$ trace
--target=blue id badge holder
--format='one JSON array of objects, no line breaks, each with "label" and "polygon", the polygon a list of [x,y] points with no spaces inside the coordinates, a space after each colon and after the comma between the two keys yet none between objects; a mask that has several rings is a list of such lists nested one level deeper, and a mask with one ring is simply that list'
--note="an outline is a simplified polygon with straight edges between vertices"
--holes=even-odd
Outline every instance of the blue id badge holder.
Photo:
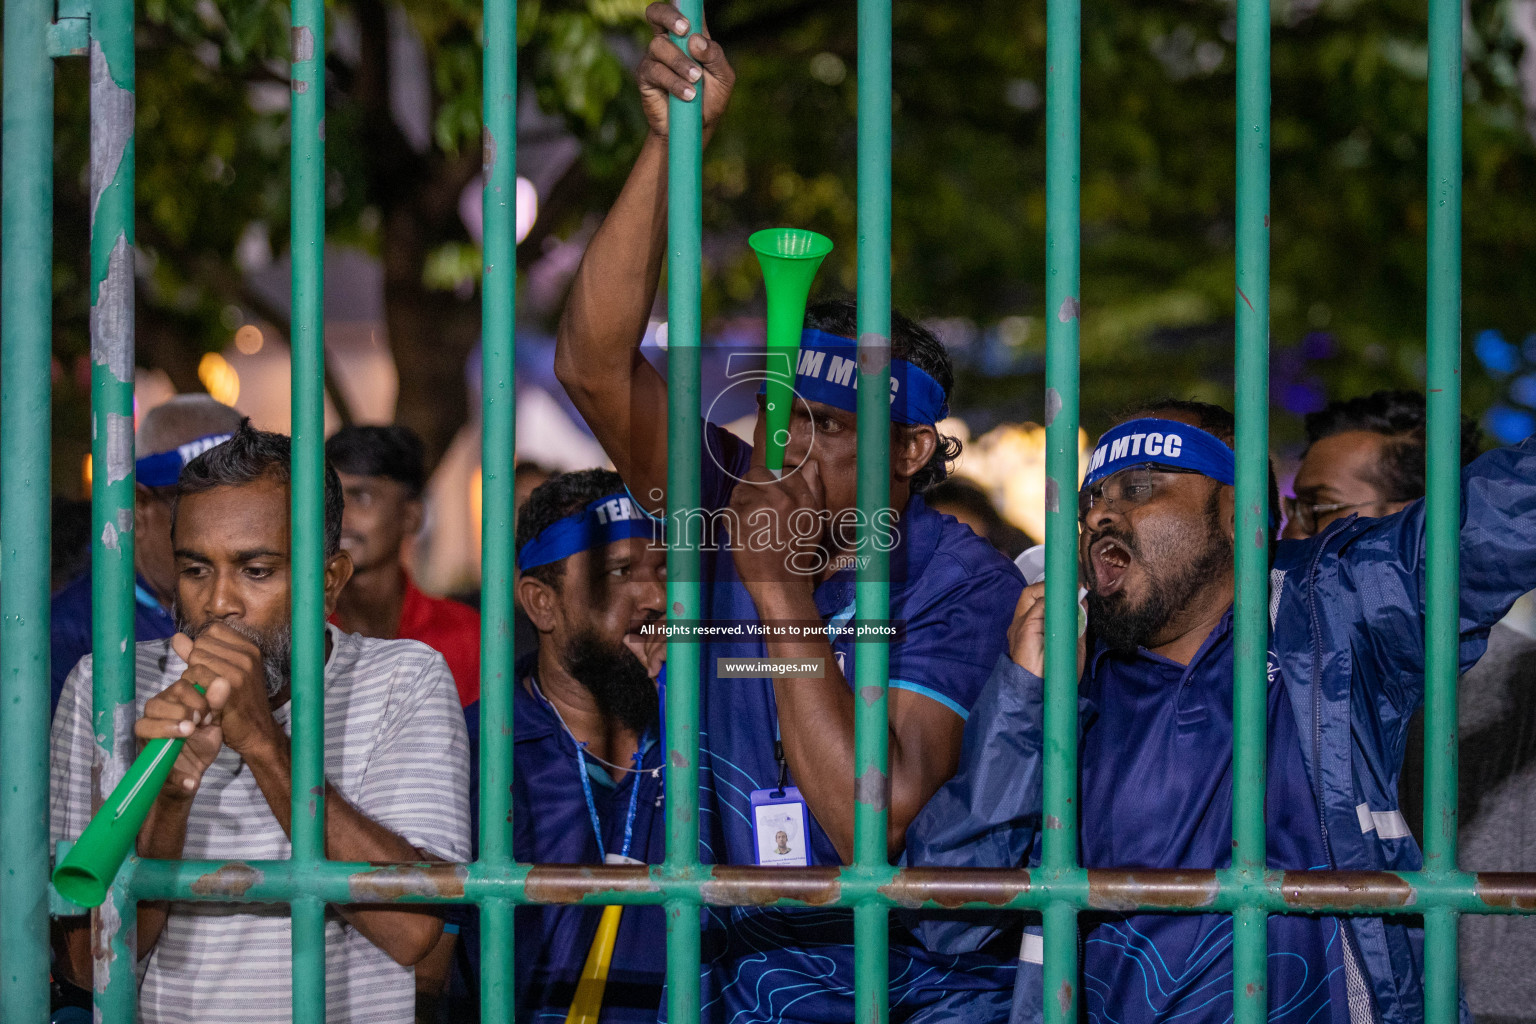
[{"label": "blue id badge holder", "polygon": [[775,755],[779,769],[778,787],[771,789],[758,789],[751,792],[750,799],[756,863],[761,866],[810,866],[810,838],[807,806],[798,788],[787,785],[787,766],[776,723]]},{"label": "blue id badge holder", "polygon": [[782,790],[758,789],[750,794],[756,863],[765,866],[808,866],[810,862],[808,818],[807,808],[798,788],[790,786]]}]

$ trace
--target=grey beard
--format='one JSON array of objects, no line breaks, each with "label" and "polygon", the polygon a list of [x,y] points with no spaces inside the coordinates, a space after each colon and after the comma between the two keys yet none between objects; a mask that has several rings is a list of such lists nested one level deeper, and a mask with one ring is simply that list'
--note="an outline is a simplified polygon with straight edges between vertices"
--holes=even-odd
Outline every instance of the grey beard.
[{"label": "grey beard", "polygon": [[289,685],[291,674],[291,660],[292,640],[291,627],[286,624],[268,637],[260,639],[250,637],[258,643],[262,652],[266,686],[269,698],[275,697]]},{"label": "grey beard", "polygon": [[[225,625],[257,645],[262,656],[265,686],[269,699],[277,696],[289,685],[291,674],[291,658],[292,640],[291,625],[287,623],[267,635],[240,622],[226,620]],[[190,629],[177,606],[174,610],[178,628],[195,641],[200,633],[207,628],[207,623],[195,631]]]}]

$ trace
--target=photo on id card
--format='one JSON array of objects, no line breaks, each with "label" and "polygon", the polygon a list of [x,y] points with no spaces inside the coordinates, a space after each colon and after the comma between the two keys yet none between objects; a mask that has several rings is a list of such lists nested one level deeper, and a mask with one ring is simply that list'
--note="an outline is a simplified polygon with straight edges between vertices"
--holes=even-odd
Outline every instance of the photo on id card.
[{"label": "photo on id card", "polygon": [[767,790],[753,793],[753,821],[757,863],[764,866],[805,866],[809,865],[807,815],[806,806],[795,789],[791,786],[787,792],[793,796],[765,799]]}]

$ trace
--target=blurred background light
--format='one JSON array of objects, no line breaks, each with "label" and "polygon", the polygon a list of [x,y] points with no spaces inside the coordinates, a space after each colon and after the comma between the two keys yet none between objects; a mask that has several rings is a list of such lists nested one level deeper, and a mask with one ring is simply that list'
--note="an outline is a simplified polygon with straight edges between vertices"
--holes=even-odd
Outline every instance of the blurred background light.
[{"label": "blurred background light", "polygon": [[240,381],[238,373],[220,353],[210,352],[203,355],[198,366],[198,376],[208,393],[219,402],[232,406],[236,405],[240,392]]}]

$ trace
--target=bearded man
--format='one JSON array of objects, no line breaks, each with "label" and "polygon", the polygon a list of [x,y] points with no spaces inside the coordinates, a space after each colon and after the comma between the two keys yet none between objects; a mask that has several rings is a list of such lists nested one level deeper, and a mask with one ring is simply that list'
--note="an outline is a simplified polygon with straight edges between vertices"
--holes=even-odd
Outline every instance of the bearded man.
[{"label": "bearded man", "polygon": [[[232,437],[197,456],[180,472],[170,518],[175,560],[175,636],[136,644],[137,738],[186,741],[139,834],[138,855],[155,859],[280,860],[290,857],[291,766],[289,653],[291,644],[290,441],[286,436],[251,429],[247,422]],[[339,861],[404,862],[468,860],[467,741],[457,691],[441,655],[416,642],[369,639],[328,626],[324,672],[326,855]],[[139,1016],[142,1021],[279,1022],[291,1020],[291,932],[288,906],[142,902],[138,908]],[[441,914],[430,907],[337,905],[326,921],[327,1020],[409,1023],[414,1015],[413,965],[431,950],[442,932]],[[51,831],[55,840],[78,838],[92,814],[92,777],[103,756],[93,734],[91,658],[87,655],[69,675],[54,722],[51,743]],[[329,614],[352,572],[350,558],[340,547],[343,496],[336,472],[327,466],[324,491],[324,611]],[[72,929],[71,954],[79,953],[84,923]]]},{"label": "bearded man", "polygon": [[[524,863],[660,863],[665,850],[658,682],[664,652],[665,552],[657,522],[631,500],[616,472],[587,470],[554,475],[535,489],[517,514],[517,601],[539,634],[537,650],[521,657],[515,666],[513,784],[514,856]],[[515,909],[515,990],[519,1021],[566,1018],[604,908],[528,904]],[[665,917],[660,906],[628,906],[621,913],[598,1024],[655,1024],[665,977]],[[452,1021],[471,1019],[478,990],[479,946],[475,912],[465,907],[449,925],[460,927],[460,945],[446,1015]],[[479,701],[466,707],[474,765],[473,805],[478,807]]]},{"label": "bearded man", "polygon": [[[1226,410],[1198,403],[1168,402],[1140,411],[1100,438],[1079,496],[1081,581],[1087,587],[1090,636],[1081,683],[1081,849],[1086,867],[1220,869],[1231,863],[1234,479],[1233,422]],[[1422,499],[1380,519],[1344,518],[1309,540],[1278,544],[1271,574],[1265,823],[1271,869],[1417,870],[1422,858],[1399,809],[1397,787],[1410,717],[1423,700],[1425,516]],[[1039,863],[1042,761],[1043,583],[1025,589],[1002,656],[967,726],[962,769],[915,820],[907,840],[913,864],[1012,867]],[[1405,918],[1276,916],[1268,918],[1268,998],[1271,1021],[1408,1024],[1423,1019],[1423,930]],[[1232,917],[1133,913],[1083,914],[1082,991],[1087,1019],[1094,1022],[1216,1024],[1231,1019]],[[1536,580],[1536,438],[1473,461],[1462,473],[1461,655],[1464,670],[1482,655],[1489,629]],[[1040,1019],[1042,977],[1038,934],[1024,937],[1012,1011],[1014,1024]],[[929,923],[923,938],[940,950],[960,952],[997,934],[988,925]]]}]

